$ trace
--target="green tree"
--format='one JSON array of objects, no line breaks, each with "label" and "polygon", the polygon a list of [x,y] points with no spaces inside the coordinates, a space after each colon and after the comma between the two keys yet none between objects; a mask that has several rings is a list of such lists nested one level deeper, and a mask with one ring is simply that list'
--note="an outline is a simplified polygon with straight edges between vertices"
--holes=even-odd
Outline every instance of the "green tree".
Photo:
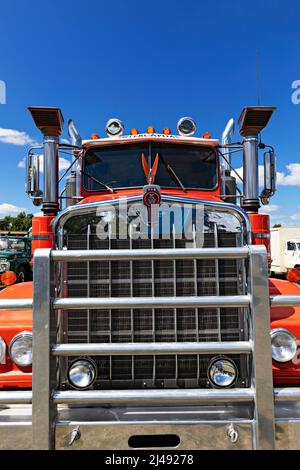
[{"label": "green tree", "polygon": [[6,216],[4,219],[0,220],[0,230],[7,231],[28,231],[32,224],[32,220],[33,214],[27,214],[24,212],[20,212],[16,217]]}]

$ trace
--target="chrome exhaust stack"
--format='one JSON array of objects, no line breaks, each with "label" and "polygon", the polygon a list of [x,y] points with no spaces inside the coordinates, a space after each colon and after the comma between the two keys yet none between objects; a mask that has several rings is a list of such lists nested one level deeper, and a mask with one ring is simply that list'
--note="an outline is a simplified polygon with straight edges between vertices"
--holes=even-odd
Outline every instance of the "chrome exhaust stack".
[{"label": "chrome exhaust stack", "polygon": [[[234,133],[234,120],[232,117],[228,122],[222,134],[222,140],[221,138],[222,146],[224,146],[228,145],[232,143],[232,137]],[[230,176],[231,168],[230,169],[231,163],[231,157],[229,152],[229,150],[227,155],[225,155],[227,162],[224,159],[223,164],[223,169],[226,176]]]},{"label": "chrome exhaust stack", "polygon": [[231,176],[231,161],[230,150],[228,147],[228,154],[226,151],[226,147],[232,143],[232,137],[234,133],[234,118],[230,118],[222,134],[221,142],[223,147],[224,145],[223,152],[224,157],[222,160],[222,187],[221,189],[223,197],[222,199],[226,202],[229,202],[235,204],[236,202],[236,181],[235,177]]},{"label": "chrome exhaust stack", "polygon": [[244,138],[243,143],[243,197],[241,203],[241,207],[246,211],[250,213],[258,213],[260,205],[259,198],[259,177],[258,154],[259,133],[265,128],[276,108],[274,107],[245,107],[242,112],[239,119],[240,133]]},{"label": "chrome exhaust stack", "polygon": [[59,162],[58,153],[59,137],[61,134],[64,120],[60,108],[34,107],[30,107],[29,110],[36,126],[41,132],[44,138],[43,144],[44,148],[44,184],[42,208],[44,215],[55,216],[59,210],[58,195],[58,182],[59,170],[58,166]]}]

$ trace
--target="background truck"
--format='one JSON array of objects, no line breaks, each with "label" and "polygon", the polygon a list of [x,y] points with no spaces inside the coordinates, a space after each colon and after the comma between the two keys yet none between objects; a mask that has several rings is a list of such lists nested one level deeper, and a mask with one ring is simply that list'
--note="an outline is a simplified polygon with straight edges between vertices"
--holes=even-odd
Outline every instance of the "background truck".
[{"label": "background truck", "polygon": [[32,273],[30,261],[31,261],[31,239],[26,232],[8,232],[0,231],[0,288],[16,283],[24,282],[32,280]]},{"label": "background truck", "polygon": [[300,227],[275,227],[271,229],[271,256],[272,260],[271,265],[271,274],[280,275],[287,274],[290,269],[296,268],[300,268]]},{"label": "background truck", "polygon": [[[82,140],[72,120],[67,124],[71,143],[59,143],[63,127],[63,117],[60,108],[31,107],[30,111],[36,125],[43,135],[43,187],[39,187],[41,148],[30,149],[27,162],[27,194],[43,212],[32,219],[33,281],[7,287],[0,294],[0,406],[0,447],[5,448],[70,449],[138,449],[142,448],[195,449],[266,449],[299,447],[300,412],[296,402],[300,399],[300,366],[298,344],[300,337],[300,288],[296,283],[269,278],[270,242],[269,216],[259,213],[261,202],[266,204],[275,191],[275,157],[273,147],[263,143],[260,135],[274,112],[274,107],[245,107],[239,119],[239,141],[232,142],[234,121],[230,119],[219,142],[207,133],[197,136],[195,121],[188,117],[180,118],[174,133],[167,127],[157,133],[151,125],[143,133],[134,128],[126,135],[122,121],[113,118],[107,122],[105,138],[93,133],[90,139]],[[243,188],[238,191],[230,156],[237,151],[243,155]],[[261,148],[267,149],[264,154],[265,182],[263,192],[259,195],[258,158]],[[66,179],[59,175],[59,153],[71,156]]]}]

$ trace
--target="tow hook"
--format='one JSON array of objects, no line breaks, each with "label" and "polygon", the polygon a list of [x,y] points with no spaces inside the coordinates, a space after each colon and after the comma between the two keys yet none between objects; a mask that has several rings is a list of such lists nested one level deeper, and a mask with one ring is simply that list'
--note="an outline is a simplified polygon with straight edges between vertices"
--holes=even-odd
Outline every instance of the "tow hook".
[{"label": "tow hook", "polygon": [[79,440],[81,436],[80,427],[78,426],[70,432],[69,437],[69,446],[72,446],[75,441]]},{"label": "tow hook", "polygon": [[237,442],[239,438],[239,434],[237,430],[236,429],[233,424],[230,424],[227,429],[227,435],[233,444]]}]

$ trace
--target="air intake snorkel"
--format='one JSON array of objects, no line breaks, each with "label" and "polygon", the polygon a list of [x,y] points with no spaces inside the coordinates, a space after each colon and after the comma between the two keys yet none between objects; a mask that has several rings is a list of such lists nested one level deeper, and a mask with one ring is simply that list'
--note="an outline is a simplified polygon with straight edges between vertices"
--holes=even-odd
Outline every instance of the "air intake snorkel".
[{"label": "air intake snorkel", "polygon": [[259,178],[258,155],[258,144],[259,134],[267,125],[273,113],[276,108],[272,107],[245,107],[242,112],[239,119],[240,133],[244,138],[243,141],[243,197],[241,203],[242,208],[249,213],[258,213],[260,205],[259,198]]}]

